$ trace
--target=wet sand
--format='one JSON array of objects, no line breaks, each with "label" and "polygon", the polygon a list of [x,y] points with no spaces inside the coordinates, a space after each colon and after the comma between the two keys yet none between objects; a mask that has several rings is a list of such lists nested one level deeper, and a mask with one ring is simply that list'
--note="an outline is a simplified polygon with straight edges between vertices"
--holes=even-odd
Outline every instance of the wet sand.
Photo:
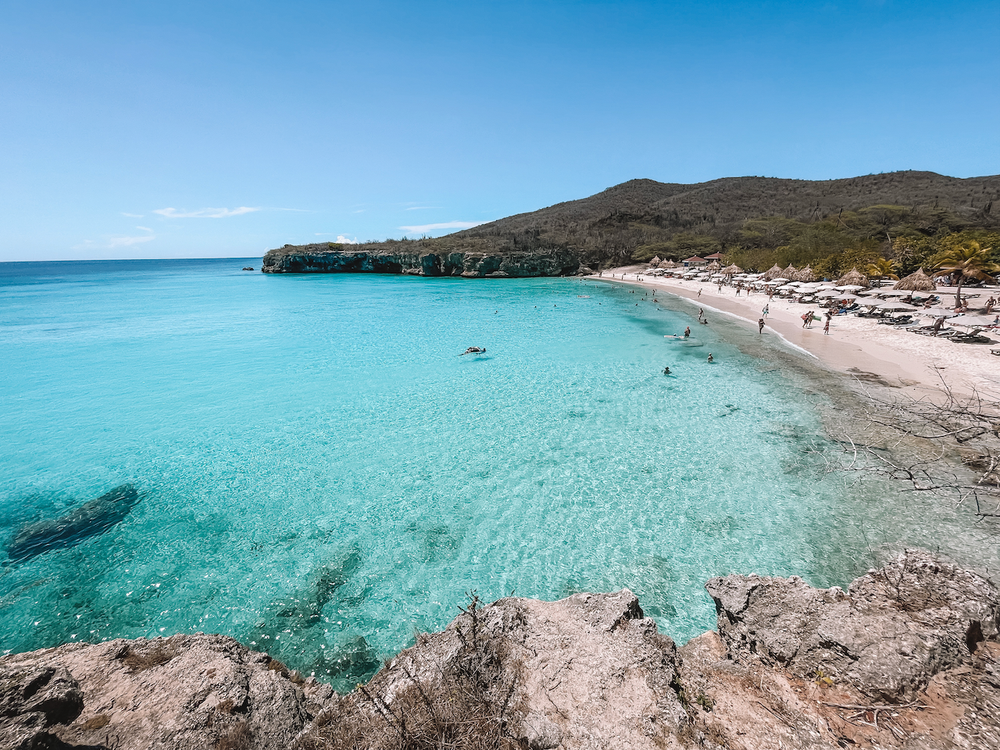
[{"label": "wet sand", "polygon": [[756,331],[763,307],[769,306],[762,336],[780,336],[784,341],[814,357],[826,368],[863,381],[876,380],[900,388],[916,397],[940,392],[944,383],[957,393],[967,394],[975,392],[994,400],[1000,400],[1000,357],[990,354],[991,349],[1000,349],[1000,335],[987,334],[999,343],[991,345],[956,344],[944,339],[920,335],[851,315],[833,316],[828,335],[823,332],[823,321],[814,321],[811,328],[803,328],[801,316],[807,309],[822,315],[820,308],[758,293],[736,295],[736,289],[704,282],[640,275],[635,268],[619,268],[589,279],[631,284],[684,298],[703,308],[710,323],[713,315],[726,314],[741,319]]}]

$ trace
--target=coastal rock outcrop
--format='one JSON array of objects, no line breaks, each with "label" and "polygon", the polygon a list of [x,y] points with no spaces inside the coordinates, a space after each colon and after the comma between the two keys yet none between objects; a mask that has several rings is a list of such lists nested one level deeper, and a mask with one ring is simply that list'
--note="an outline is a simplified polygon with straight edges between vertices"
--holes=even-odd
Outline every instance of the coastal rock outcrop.
[{"label": "coastal rock outcrop", "polygon": [[391,242],[368,245],[338,245],[326,243],[301,246],[287,246],[269,251],[263,258],[261,270],[265,273],[368,273],[401,274],[437,277],[452,276],[471,278],[538,277],[575,275],[581,267],[578,257],[567,249],[557,248],[529,251],[478,249],[470,242],[470,247],[447,250],[424,248],[419,241],[409,242]]},{"label": "coastal rock outcrop", "polygon": [[198,634],[155,639],[117,640],[99,644],[73,644],[0,658],[0,749],[85,747],[129,750],[215,748],[222,747],[267,750],[286,747],[332,692],[329,687],[297,677],[267,655],[250,650],[229,637]]},{"label": "coastal rock outcrop", "polygon": [[989,580],[928,553],[911,551],[855,580],[847,590],[812,588],[800,579],[733,575],[710,580],[706,587],[716,602],[719,630],[696,637],[679,649],[646,617],[633,593],[577,594],[556,603],[509,597],[483,607],[475,596],[444,632],[418,635],[416,644],[393,658],[370,681],[345,696],[285,669],[281,664],[226,637],[200,635],[72,645],[0,658],[0,750],[35,748],[142,748],[338,750],[342,748],[497,748],[547,750],[724,748],[737,749],[877,747],[913,750],[1000,748],[1000,593]]},{"label": "coastal rock outcrop", "polygon": [[883,567],[856,579],[846,593],[840,589],[816,590],[797,577],[785,579],[734,575],[710,580],[706,587],[716,604],[719,632],[731,657],[737,660],[751,657],[786,668],[800,676],[822,675],[850,683],[872,698],[886,701],[912,699],[935,674],[967,662],[981,641],[996,639],[1000,617],[1000,592],[986,579],[924,552],[908,551]]},{"label": "coastal rock outcrop", "polygon": [[547,750],[553,748],[668,748],[687,717],[672,685],[676,680],[676,646],[644,615],[634,594],[625,590],[612,594],[578,594],[554,603],[507,597],[481,609],[476,600],[443,632],[419,636],[417,644],[396,657],[365,687],[331,703],[299,737],[298,748],[358,746],[377,748],[439,746],[422,744],[437,738],[463,736],[466,747],[480,747],[468,736],[480,730],[499,742],[490,746]]}]

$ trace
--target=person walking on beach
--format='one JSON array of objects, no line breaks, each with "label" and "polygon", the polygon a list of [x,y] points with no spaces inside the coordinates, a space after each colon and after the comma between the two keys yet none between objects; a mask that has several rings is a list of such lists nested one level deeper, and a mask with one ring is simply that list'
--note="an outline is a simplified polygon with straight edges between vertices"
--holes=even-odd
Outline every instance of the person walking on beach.
[{"label": "person walking on beach", "polygon": [[762,310],[760,315],[764,318],[766,318],[769,313],[769,305],[766,304]]},{"label": "person walking on beach", "polygon": [[763,318],[758,319],[759,334],[762,334],[762,331],[765,325],[765,322]]},{"label": "person walking on beach", "polygon": [[803,320],[802,328],[807,328],[810,322],[811,322],[812,316],[811,312],[806,312],[801,316],[802,322]]},{"label": "person walking on beach", "polygon": [[825,322],[823,330],[824,335],[829,335],[830,324],[830,320],[831,320],[830,316],[827,316]]},{"label": "person walking on beach", "polygon": [[700,297],[702,293],[702,289],[700,287],[698,291],[697,297],[700,298]]}]

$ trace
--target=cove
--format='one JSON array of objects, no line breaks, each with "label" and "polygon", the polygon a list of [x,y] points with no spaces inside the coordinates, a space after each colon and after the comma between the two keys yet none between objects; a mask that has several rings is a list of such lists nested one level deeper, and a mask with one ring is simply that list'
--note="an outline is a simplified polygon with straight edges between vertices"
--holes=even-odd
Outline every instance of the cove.
[{"label": "cove", "polygon": [[[924,545],[980,566],[992,560],[965,509],[901,494],[895,486],[827,473],[820,449],[830,444],[821,419],[831,397],[798,368],[782,366],[773,351],[754,351],[734,323],[698,327],[684,305],[654,303],[629,289],[575,279],[471,280],[359,275],[271,276],[239,270],[253,260],[0,264],[0,406],[0,547],[5,549],[25,527],[62,517],[121,485],[131,484],[142,499],[114,524],[71,545],[56,545],[28,559],[7,559],[0,573],[0,631],[4,653],[64,643],[201,631],[232,635],[302,671],[350,688],[413,639],[413,631],[441,629],[474,588],[485,601],[509,594],[553,600],[576,592],[632,589],[663,631],[681,642],[713,626],[715,613],[703,581],[732,571],[801,576],[816,586],[843,585],[870,566],[881,546]],[[690,325],[695,338],[679,343],[663,338]],[[458,356],[470,346],[487,347],[483,356]]]}]

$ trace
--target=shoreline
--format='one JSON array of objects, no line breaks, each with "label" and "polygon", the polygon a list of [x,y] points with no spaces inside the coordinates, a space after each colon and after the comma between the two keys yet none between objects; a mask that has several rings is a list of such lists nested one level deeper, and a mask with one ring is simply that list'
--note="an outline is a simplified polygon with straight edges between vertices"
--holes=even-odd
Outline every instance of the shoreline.
[{"label": "shoreline", "polygon": [[833,316],[829,335],[824,335],[821,323],[817,322],[810,328],[802,328],[800,316],[807,310],[818,310],[816,306],[803,305],[776,296],[769,301],[766,294],[758,293],[736,296],[735,288],[723,286],[721,292],[714,284],[673,278],[642,276],[635,267],[611,268],[604,276],[588,275],[587,280],[624,284],[666,293],[709,311],[713,310],[756,328],[763,307],[767,304],[769,312],[762,335],[780,338],[787,347],[808,355],[829,371],[859,380],[874,380],[919,398],[941,394],[945,384],[957,394],[968,395],[976,394],[1000,401],[1000,358],[989,353],[991,348],[1000,348],[1000,339],[996,345],[964,345],[928,336],[921,336],[852,315]]}]

